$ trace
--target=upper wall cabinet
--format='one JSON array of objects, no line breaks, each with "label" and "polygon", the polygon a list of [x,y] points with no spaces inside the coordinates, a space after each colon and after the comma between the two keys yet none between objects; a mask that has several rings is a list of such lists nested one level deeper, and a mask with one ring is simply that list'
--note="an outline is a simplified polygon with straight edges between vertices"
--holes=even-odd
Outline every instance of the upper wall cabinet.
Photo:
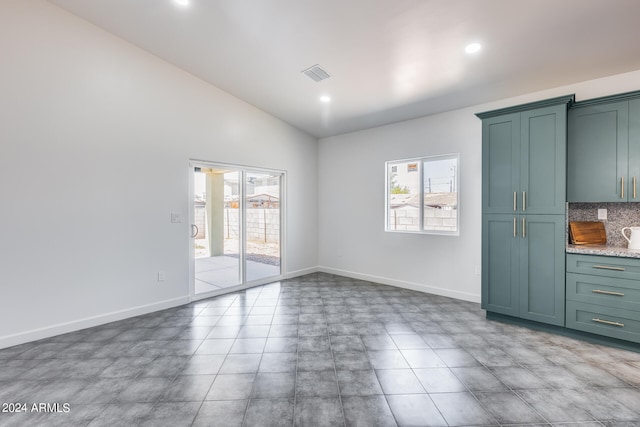
[{"label": "upper wall cabinet", "polygon": [[477,114],[483,121],[483,214],[509,213],[546,214],[565,214],[566,164],[566,127],[567,109],[574,96],[567,96],[518,107]]},{"label": "upper wall cabinet", "polygon": [[613,202],[640,201],[640,91],[576,103],[569,113],[567,180],[567,201],[572,202]]}]

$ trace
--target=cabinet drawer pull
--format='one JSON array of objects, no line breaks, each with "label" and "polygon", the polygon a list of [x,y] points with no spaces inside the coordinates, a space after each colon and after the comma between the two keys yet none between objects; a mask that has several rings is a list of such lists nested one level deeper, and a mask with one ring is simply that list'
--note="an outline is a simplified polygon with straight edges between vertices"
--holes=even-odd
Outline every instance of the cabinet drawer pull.
[{"label": "cabinet drawer pull", "polygon": [[621,177],[621,198],[624,199],[624,177]]},{"label": "cabinet drawer pull", "polygon": [[621,267],[617,267],[598,265],[593,265],[592,268],[597,269],[613,270],[618,271],[625,271],[625,268]]},{"label": "cabinet drawer pull", "polygon": [[594,322],[601,323],[614,326],[620,327],[624,327],[624,324],[622,323],[604,320],[597,318],[593,318],[592,321]]},{"label": "cabinet drawer pull", "polygon": [[622,296],[626,295],[624,293],[608,291],[600,290],[596,289],[591,291],[594,293],[617,296]]},{"label": "cabinet drawer pull", "polygon": [[517,237],[517,230],[516,217],[514,217],[513,222],[513,236],[514,238]]},{"label": "cabinet drawer pull", "polygon": [[522,210],[525,211],[526,209],[526,193],[524,190],[522,193]]},{"label": "cabinet drawer pull", "polygon": [[513,195],[513,208],[514,212],[517,211],[517,192],[514,192]]},{"label": "cabinet drawer pull", "polygon": [[633,197],[635,200],[636,196],[636,178],[637,177],[633,176]]},{"label": "cabinet drawer pull", "polygon": [[526,236],[526,230],[525,219],[523,216],[522,221],[522,238],[525,238]]}]

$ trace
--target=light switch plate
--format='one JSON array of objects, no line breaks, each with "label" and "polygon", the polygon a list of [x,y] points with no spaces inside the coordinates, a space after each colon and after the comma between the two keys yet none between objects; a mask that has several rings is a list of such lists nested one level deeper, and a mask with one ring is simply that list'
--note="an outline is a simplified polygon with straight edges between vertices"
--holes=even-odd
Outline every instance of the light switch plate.
[{"label": "light switch plate", "polygon": [[180,213],[172,212],[171,215],[171,223],[180,223],[182,222]]},{"label": "light switch plate", "polygon": [[598,220],[607,220],[607,209],[598,209]]}]

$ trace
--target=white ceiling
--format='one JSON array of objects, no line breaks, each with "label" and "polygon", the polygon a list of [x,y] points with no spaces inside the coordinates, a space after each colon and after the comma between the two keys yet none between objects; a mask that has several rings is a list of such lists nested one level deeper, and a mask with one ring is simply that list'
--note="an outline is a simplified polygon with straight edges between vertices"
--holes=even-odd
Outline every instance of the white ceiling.
[{"label": "white ceiling", "polygon": [[[334,135],[609,75],[640,69],[640,0],[191,0],[189,7],[179,7],[171,0],[49,0],[54,3],[232,94],[317,137]],[[318,63],[332,76],[317,84],[300,72]],[[464,46],[473,41],[481,42],[484,49],[473,57],[464,53]],[[318,102],[320,94],[329,94],[332,98],[330,105]]]}]

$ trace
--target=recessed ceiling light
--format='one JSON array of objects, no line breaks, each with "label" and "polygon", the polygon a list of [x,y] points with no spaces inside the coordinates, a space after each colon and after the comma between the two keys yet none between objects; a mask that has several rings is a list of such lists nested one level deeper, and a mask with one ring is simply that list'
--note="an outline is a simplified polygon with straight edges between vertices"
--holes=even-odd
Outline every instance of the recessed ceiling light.
[{"label": "recessed ceiling light", "polygon": [[465,47],[465,52],[469,54],[471,54],[476,53],[480,51],[482,47],[480,43],[471,43]]},{"label": "recessed ceiling light", "polygon": [[320,101],[324,103],[329,103],[331,101],[331,97],[327,95],[324,95],[320,97]]},{"label": "recessed ceiling light", "polygon": [[173,0],[174,2],[175,3],[180,6],[188,6],[189,4],[189,0]]}]

